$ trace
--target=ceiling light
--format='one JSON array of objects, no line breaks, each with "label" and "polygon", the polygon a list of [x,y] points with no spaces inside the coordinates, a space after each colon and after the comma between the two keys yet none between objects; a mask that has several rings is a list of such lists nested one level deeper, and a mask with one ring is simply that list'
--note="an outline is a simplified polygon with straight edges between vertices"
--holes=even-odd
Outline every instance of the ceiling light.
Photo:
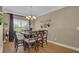
[{"label": "ceiling light", "polygon": [[32,5],[31,7],[31,11],[29,12],[31,12],[30,16],[26,16],[26,19],[31,20],[35,20],[36,18],[36,16],[33,16],[32,13]]}]

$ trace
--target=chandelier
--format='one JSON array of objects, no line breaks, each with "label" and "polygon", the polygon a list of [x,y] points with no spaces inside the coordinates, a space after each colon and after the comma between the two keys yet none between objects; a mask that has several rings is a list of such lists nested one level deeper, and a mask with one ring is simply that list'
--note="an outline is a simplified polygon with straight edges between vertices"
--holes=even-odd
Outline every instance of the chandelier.
[{"label": "chandelier", "polygon": [[28,16],[26,16],[26,19],[31,20],[35,20],[36,18],[36,16],[33,16],[32,13],[32,6],[30,6],[31,11],[30,9],[31,14]]}]

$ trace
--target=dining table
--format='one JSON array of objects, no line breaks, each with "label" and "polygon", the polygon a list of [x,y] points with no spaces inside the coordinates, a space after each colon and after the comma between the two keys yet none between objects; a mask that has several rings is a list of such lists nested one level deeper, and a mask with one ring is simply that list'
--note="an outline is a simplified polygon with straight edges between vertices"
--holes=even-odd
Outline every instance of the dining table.
[{"label": "dining table", "polygon": [[[28,39],[32,37],[31,35],[33,35],[31,34],[35,32],[36,34],[37,40],[40,42],[39,38],[40,39],[41,37],[42,46],[43,48],[43,43],[44,39],[43,41],[44,30],[38,30],[34,31],[30,31],[22,32],[20,33],[23,34],[26,39]],[[41,36],[39,36],[40,33]]]}]

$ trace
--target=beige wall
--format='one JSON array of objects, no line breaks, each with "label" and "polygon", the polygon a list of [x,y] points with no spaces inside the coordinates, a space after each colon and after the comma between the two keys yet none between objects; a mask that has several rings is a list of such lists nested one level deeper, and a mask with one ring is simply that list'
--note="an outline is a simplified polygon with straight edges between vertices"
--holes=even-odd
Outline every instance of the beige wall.
[{"label": "beige wall", "polygon": [[79,30],[75,29],[78,27],[79,27],[79,7],[77,6],[78,7],[74,6],[76,7],[66,7],[57,11],[53,12],[50,13],[39,17],[37,21],[36,22],[36,29],[39,28],[40,30],[40,25],[43,24],[44,21],[48,19],[51,19],[50,23],[50,27],[48,29],[48,40],[54,41],[60,43],[71,46],[78,48],[79,48]]}]

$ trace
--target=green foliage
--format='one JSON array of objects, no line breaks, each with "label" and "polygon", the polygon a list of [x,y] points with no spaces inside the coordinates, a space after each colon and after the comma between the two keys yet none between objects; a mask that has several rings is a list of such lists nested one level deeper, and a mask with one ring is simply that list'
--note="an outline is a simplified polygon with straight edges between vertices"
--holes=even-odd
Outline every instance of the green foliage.
[{"label": "green foliage", "polygon": [[23,24],[14,23],[14,30],[17,32],[22,32],[24,30],[29,30],[29,23],[28,25],[26,24],[27,25]]},{"label": "green foliage", "polygon": [[0,23],[6,24],[4,17],[2,12],[0,12]]},{"label": "green foliage", "polygon": [[17,25],[19,24],[14,24],[14,30],[17,32],[21,32],[26,29],[27,30],[29,30],[29,27],[27,25],[23,26],[24,27]]},{"label": "green foliage", "polygon": [[15,24],[14,25],[14,30],[17,32],[21,32],[22,30],[22,29],[19,25]]}]

